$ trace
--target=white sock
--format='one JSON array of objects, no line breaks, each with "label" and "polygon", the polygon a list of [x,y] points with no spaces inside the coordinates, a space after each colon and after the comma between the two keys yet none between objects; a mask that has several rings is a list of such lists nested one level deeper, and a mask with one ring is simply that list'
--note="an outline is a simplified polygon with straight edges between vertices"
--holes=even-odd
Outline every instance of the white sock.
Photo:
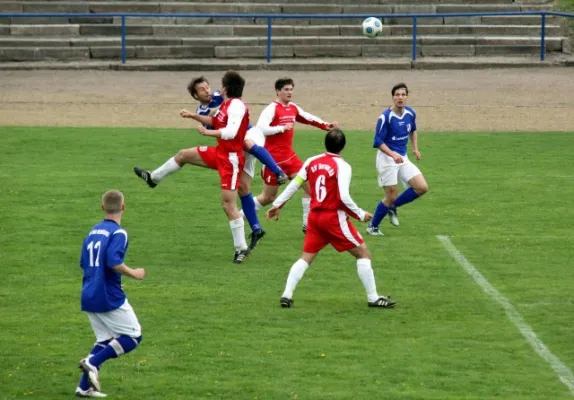
[{"label": "white sock", "polygon": [[305,226],[307,225],[308,217],[310,209],[310,205],[311,199],[309,198],[304,197],[302,198],[303,214],[303,225]]},{"label": "white sock", "polygon": [[303,276],[305,272],[309,266],[307,262],[302,259],[298,259],[292,266],[289,273],[287,280],[286,286],[282,297],[285,297],[291,299],[294,291],[298,283]]},{"label": "white sock", "polygon": [[357,270],[359,277],[363,284],[366,290],[369,302],[375,302],[379,297],[378,293],[377,293],[373,270],[371,266],[371,259],[361,258],[363,259],[357,259]]},{"label": "white sock", "polygon": [[235,250],[245,250],[248,248],[245,237],[244,222],[243,218],[239,218],[234,220],[229,221],[229,223],[232,233],[234,244]]},{"label": "white sock", "polygon": [[161,166],[155,170],[151,174],[151,178],[156,184],[162,180],[167,176],[175,172],[179,171],[182,167],[179,166],[173,157],[168,160]]},{"label": "white sock", "polygon": [[259,202],[256,196],[253,196],[253,198],[255,205],[255,210],[258,211],[262,209],[263,209],[263,207]]}]

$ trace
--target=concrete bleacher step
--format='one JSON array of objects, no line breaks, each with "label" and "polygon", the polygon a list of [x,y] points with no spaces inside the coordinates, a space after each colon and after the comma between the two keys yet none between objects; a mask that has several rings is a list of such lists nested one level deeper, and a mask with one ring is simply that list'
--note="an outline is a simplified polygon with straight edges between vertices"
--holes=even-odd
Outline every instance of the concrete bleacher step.
[{"label": "concrete bleacher step", "polygon": [[[126,49],[128,58],[145,59],[212,58],[224,59],[265,58],[267,50],[266,38],[252,38],[251,42],[246,43],[235,38],[228,38],[223,41],[213,41],[209,43],[195,39],[184,39],[172,38],[159,41],[154,38],[134,38],[127,43]],[[359,37],[340,45],[339,38],[311,37],[296,41],[289,37],[279,37],[273,40],[272,57],[298,57],[305,58],[328,57],[407,57],[411,55],[411,41],[409,37],[382,38],[372,41],[366,41]],[[424,36],[417,38],[417,55],[428,56],[521,55],[536,55],[540,50],[539,41],[534,38],[514,38],[502,37],[487,38],[472,36],[465,37]],[[0,61],[38,61],[44,58],[64,61],[98,59],[119,59],[121,54],[119,39],[99,38],[94,40],[70,40],[67,46],[53,46],[48,39],[44,46],[25,46],[20,43],[8,42],[0,43]],[[563,42],[561,38],[549,38],[545,43],[547,53],[562,50]]]},{"label": "concrete bleacher step", "polygon": [[180,2],[152,1],[37,1],[24,2],[12,0],[0,2],[0,11],[36,13],[43,12],[98,13],[128,12],[133,13],[281,13],[290,14],[307,13],[335,14],[346,13],[377,13],[381,14],[394,13],[440,13],[486,11],[527,11],[549,6],[545,4],[519,3],[511,1],[489,1],[477,0],[473,2],[430,0],[413,0],[409,1],[399,0],[373,3],[363,0],[358,4],[335,4],[331,1],[321,2],[314,0],[307,2],[301,0],[288,2],[282,1],[264,1],[260,2],[250,1],[208,2],[184,1]]},{"label": "concrete bleacher step", "polygon": [[[126,46],[174,46],[183,45],[205,47],[240,46],[266,46],[268,41],[267,37],[252,37],[248,38],[236,37],[202,38],[159,37],[149,36],[137,37],[126,37]],[[85,37],[69,38],[65,40],[54,38],[22,38],[0,37],[0,48],[9,47],[92,47],[121,46],[121,37]],[[419,35],[416,40],[417,44],[443,45],[460,43],[465,45],[470,44],[515,45],[524,44],[540,45],[540,39],[535,37],[513,36],[450,35]],[[272,38],[272,46],[281,45],[341,45],[341,38],[337,36],[302,36],[298,37],[288,36],[277,36]],[[376,39],[370,39],[359,36],[346,38],[344,44],[357,45],[401,45],[410,46],[412,42],[412,36],[396,36],[380,37]],[[563,39],[559,37],[546,37],[545,41],[548,51],[555,51],[559,49]]]},{"label": "concrete bleacher step", "polygon": [[[251,25],[207,25],[203,26],[189,25],[143,25],[127,24],[126,29],[127,36],[133,36],[152,35],[160,37],[172,36],[191,37],[222,37],[235,36],[240,37],[267,36],[267,27]],[[121,26],[117,24],[110,25],[92,24],[13,25],[0,25],[0,35],[9,35],[13,37],[29,36],[34,37],[100,36],[121,36]],[[418,25],[417,30],[417,35],[432,34],[465,34],[498,35],[539,36],[542,28],[532,25]],[[277,25],[272,27],[272,35],[284,36],[288,35],[299,36],[361,36],[361,27],[354,25],[334,25],[326,27]],[[382,36],[411,35],[413,30],[411,25],[384,26]],[[546,25],[546,35],[553,36],[561,35],[562,30],[559,25]]]}]

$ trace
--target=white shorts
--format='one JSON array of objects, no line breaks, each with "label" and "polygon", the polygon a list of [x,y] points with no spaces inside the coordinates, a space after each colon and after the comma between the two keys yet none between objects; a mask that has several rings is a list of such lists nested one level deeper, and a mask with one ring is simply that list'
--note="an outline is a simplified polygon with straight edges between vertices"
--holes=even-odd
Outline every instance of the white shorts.
[{"label": "white shorts", "polygon": [[[265,144],[265,137],[263,133],[260,129],[255,126],[248,130],[246,135],[245,140],[251,140],[257,145],[263,147]],[[253,178],[255,173],[255,165],[257,158],[251,154],[245,151],[245,164],[243,170],[246,174]]]},{"label": "white shorts", "polygon": [[418,167],[409,160],[407,155],[403,156],[403,163],[397,165],[392,158],[378,150],[376,158],[376,167],[378,174],[378,183],[380,187],[391,186],[397,185],[399,180],[403,183],[403,186],[408,187],[408,181],[417,176],[422,174]]},{"label": "white shorts", "polygon": [[93,330],[96,337],[96,341],[100,342],[112,339],[124,335],[135,338],[141,336],[141,327],[133,309],[126,299],[125,303],[120,308],[104,313],[98,313],[86,312],[90,321]]}]

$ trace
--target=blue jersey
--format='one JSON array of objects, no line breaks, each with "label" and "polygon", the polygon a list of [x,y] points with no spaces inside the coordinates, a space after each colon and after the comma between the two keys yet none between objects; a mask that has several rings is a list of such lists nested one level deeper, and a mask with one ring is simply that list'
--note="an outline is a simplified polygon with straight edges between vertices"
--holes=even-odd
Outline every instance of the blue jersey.
[{"label": "blue jersey", "polygon": [[[211,101],[206,105],[199,105],[196,110],[196,114],[200,115],[207,116],[211,115],[213,110],[217,110],[221,105],[223,103],[224,99],[220,91],[214,91],[212,95]],[[213,129],[213,127],[209,125],[203,125],[208,129]],[[252,124],[248,124],[248,129],[252,128]]]},{"label": "blue jersey", "polygon": [[416,113],[412,108],[404,106],[402,117],[395,114],[390,108],[383,111],[377,122],[373,147],[378,148],[384,143],[393,151],[404,157],[407,153],[407,147],[409,134],[416,131]]},{"label": "blue jersey", "polygon": [[103,313],[114,310],[122,306],[127,298],[121,287],[121,275],[111,268],[122,264],[128,247],[128,239],[127,232],[113,220],[104,220],[94,226],[83,241],[80,265],[83,270],[83,281],[81,299],[81,307],[83,311]]}]

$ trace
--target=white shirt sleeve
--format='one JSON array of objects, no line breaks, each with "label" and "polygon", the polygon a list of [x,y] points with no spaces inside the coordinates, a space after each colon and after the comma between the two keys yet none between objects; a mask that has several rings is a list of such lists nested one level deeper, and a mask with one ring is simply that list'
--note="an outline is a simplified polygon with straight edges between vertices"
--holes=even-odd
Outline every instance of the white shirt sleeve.
[{"label": "white shirt sleeve", "polygon": [[285,130],[283,126],[270,126],[271,123],[275,115],[276,103],[271,103],[263,110],[261,114],[257,123],[257,126],[266,136],[281,133]]},{"label": "white shirt sleeve", "polygon": [[327,122],[323,121],[322,119],[307,112],[302,109],[299,105],[292,103],[297,109],[298,111],[298,116],[297,121],[303,123],[319,127],[322,125],[327,125]]},{"label": "white shirt sleeve", "polygon": [[244,103],[239,99],[232,99],[230,104],[227,110],[228,116],[228,121],[226,127],[220,129],[221,135],[222,140],[230,140],[234,139],[237,134],[243,118],[246,112],[246,107]]},{"label": "white shirt sleeve", "polygon": [[352,168],[348,163],[341,159],[337,159],[338,169],[338,184],[339,192],[341,200],[345,206],[353,215],[353,216],[362,221],[364,220],[366,212],[360,208],[358,206],[351,197],[349,191],[352,173]]}]

